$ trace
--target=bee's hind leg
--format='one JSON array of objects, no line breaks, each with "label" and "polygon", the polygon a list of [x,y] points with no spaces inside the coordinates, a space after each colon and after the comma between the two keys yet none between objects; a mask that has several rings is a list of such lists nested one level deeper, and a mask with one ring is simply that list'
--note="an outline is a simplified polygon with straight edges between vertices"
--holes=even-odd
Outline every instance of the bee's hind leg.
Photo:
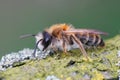
[{"label": "bee's hind leg", "polygon": [[83,45],[80,40],[76,38],[74,34],[71,35],[73,39],[74,39],[76,43],[78,43],[80,49],[83,54],[87,60],[89,59],[87,55],[87,53],[84,48]]}]

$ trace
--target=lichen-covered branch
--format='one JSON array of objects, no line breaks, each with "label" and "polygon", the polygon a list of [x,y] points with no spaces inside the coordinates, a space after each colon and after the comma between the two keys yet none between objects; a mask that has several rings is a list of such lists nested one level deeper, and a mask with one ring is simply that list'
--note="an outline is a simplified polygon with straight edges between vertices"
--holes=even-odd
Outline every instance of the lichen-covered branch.
[{"label": "lichen-covered branch", "polygon": [[[119,35],[115,37],[107,40],[105,41],[106,45],[104,48],[90,49],[87,50],[88,55],[90,58],[90,60],[88,61],[83,57],[82,52],[80,55],[80,50],[78,49],[71,50],[67,53],[70,53],[66,55],[65,54],[61,52],[56,52],[58,53],[50,55],[46,54],[40,54],[41,58],[36,60],[31,58],[33,57],[31,55],[33,51],[32,49],[25,49],[20,51],[16,53],[12,53],[12,57],[10,53],[2,58],[0,64],[0,70],[1,68],[0,75],[0,79],[11,80],[35,80],[52,80],[50,79],[57,80],[104,80],[102,79],[109,80],[118,80],[118,79],[120,75],[120,69],[119,71],[120,65],[120,35]],[[38,54],[41,52],[37,51]],[[18,55],[19,53],[19,57],[18,59]]]}]

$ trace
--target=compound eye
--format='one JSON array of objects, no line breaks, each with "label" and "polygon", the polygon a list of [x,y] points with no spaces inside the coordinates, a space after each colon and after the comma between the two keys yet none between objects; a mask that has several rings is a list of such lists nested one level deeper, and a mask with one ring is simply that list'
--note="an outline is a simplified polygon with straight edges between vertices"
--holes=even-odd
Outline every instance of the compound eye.
[{"label": "compound eye", "polygon": [[43,34],[43,38],[42,45],[44,46],[43,51],[50,45],[52,41],[52,37],[48,32],[44,31]]}]

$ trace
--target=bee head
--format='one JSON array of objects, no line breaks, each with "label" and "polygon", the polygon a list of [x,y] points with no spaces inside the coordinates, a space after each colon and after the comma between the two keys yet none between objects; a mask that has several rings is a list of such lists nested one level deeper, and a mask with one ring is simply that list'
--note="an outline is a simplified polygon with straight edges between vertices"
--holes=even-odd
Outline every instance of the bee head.
[{"label": "bee head", "polygon": [[52,40],[52,36],[46,31],[45,30],[42,34],[43,36],[42,45],[44,46],[43,51],[51,44]]}]

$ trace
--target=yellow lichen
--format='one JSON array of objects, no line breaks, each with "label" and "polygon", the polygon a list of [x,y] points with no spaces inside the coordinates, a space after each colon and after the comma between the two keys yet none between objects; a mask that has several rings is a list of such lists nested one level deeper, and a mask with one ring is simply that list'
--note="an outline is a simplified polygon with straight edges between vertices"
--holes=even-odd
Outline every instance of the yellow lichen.
[{"label": "yellow lichen", "polygon": [[94,74],[91,80],[103,80],[104,78],[104,76],[99,72],[95,70],[94,72],[93,70],[93,74]]},{"label": "yellow lichen", "polygon": [[67,78],[65,79],[67,80],[74,80],[70,77],[69,77]]}]

